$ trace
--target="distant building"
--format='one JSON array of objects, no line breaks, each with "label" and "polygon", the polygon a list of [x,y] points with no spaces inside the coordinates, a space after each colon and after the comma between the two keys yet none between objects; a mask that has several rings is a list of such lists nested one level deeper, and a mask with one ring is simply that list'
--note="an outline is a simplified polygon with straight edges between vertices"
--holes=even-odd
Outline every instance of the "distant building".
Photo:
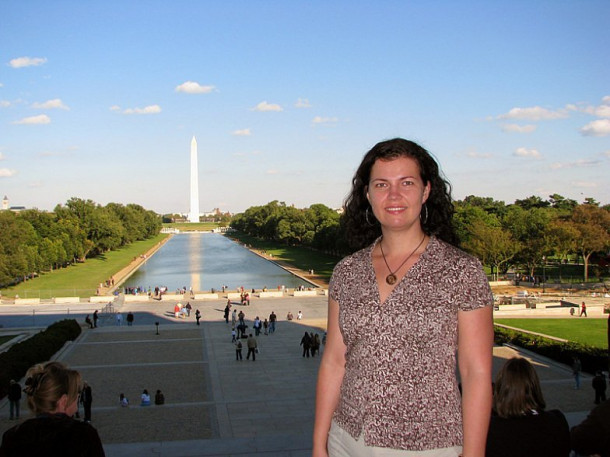
[{"label": "distant building", "polygon": [[2,205],[1,210],[9,210],[14,212],[18,212],[23,211],[26,209],[24,206],[9,206],[9,200],[7,196],[4,196],[3,200],[2,201]]}]

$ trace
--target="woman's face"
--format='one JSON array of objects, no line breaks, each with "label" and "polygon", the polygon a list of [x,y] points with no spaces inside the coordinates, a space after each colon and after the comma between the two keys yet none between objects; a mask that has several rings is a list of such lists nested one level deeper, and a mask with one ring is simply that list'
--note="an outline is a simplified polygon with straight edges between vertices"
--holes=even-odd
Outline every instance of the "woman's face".
[{"label": "woman's face", "polygon": [[420,171],[417,161],[408,157],[400,157],[392,160],[377,160],[371,169],[370,179],[367,191],[367,197],[375,215],[384,230],[406,230],[416,227],[420,229],[419,215],[423,204],[429,196],[430,185],[423,182],[420,176]]}]

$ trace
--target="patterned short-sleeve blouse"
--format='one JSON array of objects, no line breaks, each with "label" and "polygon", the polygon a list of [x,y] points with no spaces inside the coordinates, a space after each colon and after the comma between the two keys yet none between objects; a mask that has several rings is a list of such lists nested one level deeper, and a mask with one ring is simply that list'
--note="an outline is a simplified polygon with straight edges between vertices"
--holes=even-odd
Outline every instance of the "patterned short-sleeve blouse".
[{"label": "patterned short-sleeve blouse", "polygon": [[491,305],[493,300],[487,279],[477,259],[432,236],[426,248],[415,264],[395,287],[385,303],[381,303],[372,262],[374,244],[345,258],[335,267],[330,284],[330,297],[339,303],[339,324],[346,347],[346,367],[334,420],[356,439],[363,433],[365,443],[370,446],[415,450],[435,449],[461,445],[463,440],[460,396],[456,376],[457,324],[458,311],[466,311]]}]

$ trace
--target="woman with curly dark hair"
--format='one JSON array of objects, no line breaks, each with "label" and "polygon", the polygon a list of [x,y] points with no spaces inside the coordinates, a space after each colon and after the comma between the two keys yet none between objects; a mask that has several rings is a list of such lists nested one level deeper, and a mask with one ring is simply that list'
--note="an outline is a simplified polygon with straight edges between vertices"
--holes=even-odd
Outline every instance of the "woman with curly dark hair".
[{"label": "woman with curly dark hair", "polygon": [[[347,239],[358,251],[342,260],[334,269],[329,290],[327,342],[319,370],[314,431],[313,457],[347,457],[372,456],[483,457],[491,407],[491,369],[493,336],[491,291],[479,261],[459,250],[452,222],[452,207],[449,184],[441,175],[436,161],[418,144],[402,139],[394,139],[377,144],[366,154],[353,179],[352,191],[346,201],[345,223]],[[457,362],[464,394],[461,398],[455,372]]]}]

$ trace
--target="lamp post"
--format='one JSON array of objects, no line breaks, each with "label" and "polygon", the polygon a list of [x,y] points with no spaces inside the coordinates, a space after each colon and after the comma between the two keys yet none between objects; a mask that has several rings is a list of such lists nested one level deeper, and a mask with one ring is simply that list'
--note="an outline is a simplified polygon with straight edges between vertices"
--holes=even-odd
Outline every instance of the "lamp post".
[{"label": "lamp post", "polygon": [[159,335],[159,322],[157,322],[159,321],[155,322],[156,330],[156,335]]}]

